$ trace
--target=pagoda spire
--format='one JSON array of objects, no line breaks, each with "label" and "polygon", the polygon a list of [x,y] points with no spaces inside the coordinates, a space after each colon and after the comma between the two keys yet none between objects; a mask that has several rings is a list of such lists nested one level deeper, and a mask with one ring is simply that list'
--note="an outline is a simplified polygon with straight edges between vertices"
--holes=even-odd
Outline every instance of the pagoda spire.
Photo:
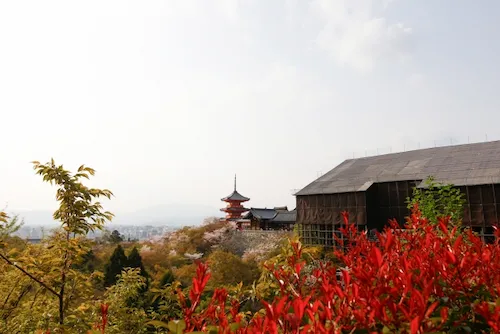
[{"label": "pagoda spire", "polygon": [[237,177],[235,173],[234,182],[234,191],[236,191],[237,187]]}]

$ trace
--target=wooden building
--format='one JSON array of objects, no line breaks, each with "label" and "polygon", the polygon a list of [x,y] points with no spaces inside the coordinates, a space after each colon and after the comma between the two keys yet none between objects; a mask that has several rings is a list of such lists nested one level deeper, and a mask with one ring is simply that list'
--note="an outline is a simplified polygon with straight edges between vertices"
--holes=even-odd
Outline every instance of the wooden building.
[{"label": "wooden building", "polygon": [[292,231],[295,224],[296,218],[296,210],[289,211],[287,207],[277,207],[272,209],[264,208],[252,208],[244,215],[243,219],[248,222],[244,228],[248,230],[281,230]]},{"label": "wooden building", "polygon": [[359,229],[382,230],[389,220],[394,218],[402,224],[408,215],[407,198],[411,196],[414,187],[425,187],[425,180],[432,176],[438,183],[451,184],[459,188],[465,196],[466,202],[464,213],[463,224],[471,226],[474,230],[485,236],[491,236],[493,232],[492,226],[500,220],[500,141],[434,148],[347,160],[296,193],[297,209],[297,222],[300,226],[303,242],[309,245],[333,245],[333,235],[341,224],[341,211],[349,211],[351,222],[358,224]]}]

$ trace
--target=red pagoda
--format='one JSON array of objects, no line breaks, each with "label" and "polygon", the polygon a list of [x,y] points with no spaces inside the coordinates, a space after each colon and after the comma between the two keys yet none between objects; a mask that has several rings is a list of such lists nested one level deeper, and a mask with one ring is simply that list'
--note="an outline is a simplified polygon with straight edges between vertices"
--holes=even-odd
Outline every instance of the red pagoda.
[{"label": "red pagoda", "polygon": [[221,211],[226,212],[226,220],[235,221],[241,219],[243,213],[248,211],[249,209],[245,208],[241,203],[251,200],[248,198],[243,196],[237,192],[236,187],[236,176],[235,174],[234,185],[234,191],[227,197],[220,199],[228,204],[226,207],[221,209]]}]

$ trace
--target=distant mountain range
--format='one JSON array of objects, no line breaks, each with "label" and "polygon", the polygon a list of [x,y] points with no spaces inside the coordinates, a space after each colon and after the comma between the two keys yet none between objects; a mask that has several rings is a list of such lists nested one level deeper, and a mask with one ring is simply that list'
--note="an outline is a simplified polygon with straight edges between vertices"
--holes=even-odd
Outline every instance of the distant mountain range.
[{"label": "distant mountain range", "polygon": [[172,204],[168,205],[160,205],[154,206],[128,213],[123,213],[115,212],[116,216],[112,223],[121,224],[130,224],[137,225],[141,224],[154,225],[169,225],[174,226],[197,225],[202,223],[205,218],[215,216],[221,216],[221,212],[217,208],[213,208],[208,206],[181,204]]},{"label": "distant mountain range", "polygon": [[[206,206],[181,204],[171,204],[169,205],[159,205],[150,207],[127,213],[123,212],[115,212],[115,217],[110,225],[165,225],[175,227],[190,225],[198,225],[202,223],[205,218],[215,216],[222,216],[218,209]],[[53,212],[46,210],[37,210],[29,211],[25,210],[17,211],[13,210],[8,214],[17,214],[24,219],[25,225],[36,226],[42,225],[49,226],[58,224],[52,218]]]}]

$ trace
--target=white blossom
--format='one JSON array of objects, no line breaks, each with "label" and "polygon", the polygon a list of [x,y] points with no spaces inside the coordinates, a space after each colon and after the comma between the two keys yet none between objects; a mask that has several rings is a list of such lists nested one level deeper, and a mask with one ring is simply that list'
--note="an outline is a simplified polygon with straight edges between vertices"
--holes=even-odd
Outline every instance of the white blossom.
[{"label": "white blossom", "polygon": [[203,253],[185,253],[184,256],[189,259],[194,260],[200,259],[203,255]]},{"label": "white blossom", "polygon": [[165,235],[165,241],[170,247],[175,248],[180,244],[188,241],[189,239],[188,235],[182,231],[173,231],[175,232],[170,232]]},{"label": "white blossom", "polygon": [[256,234],[249,242],[249,244],[242,257],[245,260],[253,259],[258,262],[262,261],[266,259],[269,253],[275,250],[280,246],[282,241],[287,237],[287,233],[276,232],[274,233]]},{"label": "white blossom", "polygon": [[218,229],[211,231],[209,231],[205,232],[203,237],[205,241],[215,245],[216,246],[226,240],[231,234],[231,232],[235,231],[237,227],[236,223],[232,222],[229,222],[222,227]]},{"label": "white blossom", "polygon": [[152,251],[152,248],[151,247],[147,245],[143,245],[140,250],[140,252],[139,250],[140,254],[142,254],[147,253]]}]

